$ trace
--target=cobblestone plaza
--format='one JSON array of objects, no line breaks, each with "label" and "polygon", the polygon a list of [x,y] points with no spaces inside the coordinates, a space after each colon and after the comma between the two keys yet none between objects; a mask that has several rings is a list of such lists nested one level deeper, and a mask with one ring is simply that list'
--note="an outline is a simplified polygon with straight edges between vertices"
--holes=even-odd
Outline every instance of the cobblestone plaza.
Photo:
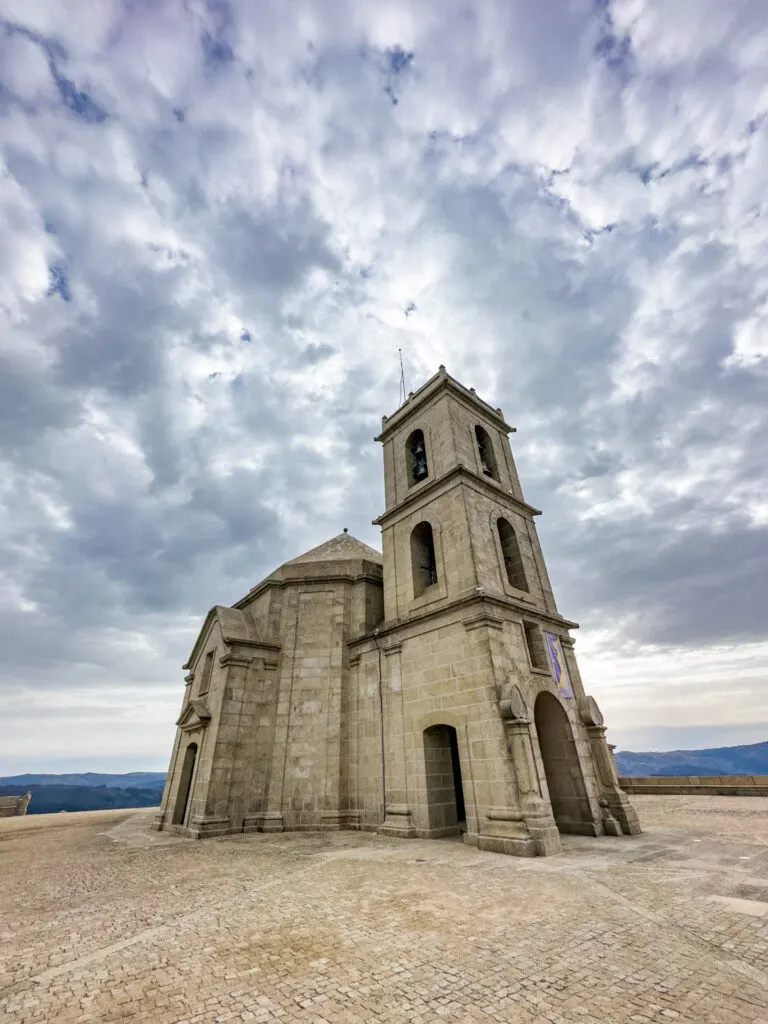
[{"label": "cobblestone plaza", "polygon": [[405,1022],[478,1021],[724,1024],[768,1021],[768,798],[637,796],[635,801],[645,833],[629,838],[563,836],[562,855],[524,860],[478,850],[454,838],[404,840],[363,832],[244,834],[200,842],[151,831],[152,812],[116,811],[3,819],[0,826],[3,883],[0,906],[0,1021],[27,1024],[122,1021],[180,1024],[234,1022]]}]

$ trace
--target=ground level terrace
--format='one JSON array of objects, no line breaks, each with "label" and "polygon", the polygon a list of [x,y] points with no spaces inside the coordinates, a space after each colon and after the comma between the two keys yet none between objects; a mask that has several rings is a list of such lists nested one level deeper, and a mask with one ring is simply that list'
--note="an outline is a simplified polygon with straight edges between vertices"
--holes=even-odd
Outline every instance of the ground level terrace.
[{"label": "ground level terrace", "polygon": [[11,818],[0,820],[0,1020],[20,1024],[126,1020],[168,1024],[235,1021],[372,1022],[504,1021],[603,1024],[658,1022],[768,1022],[768,798],[700,796],[634,796],[645,834],[619,838],[563,837],[564,854],[531,860],[478,851],[456,840],[400,840],[357,832],[241,835],[199,842],[149,830],[153,812],[114,811]]}]

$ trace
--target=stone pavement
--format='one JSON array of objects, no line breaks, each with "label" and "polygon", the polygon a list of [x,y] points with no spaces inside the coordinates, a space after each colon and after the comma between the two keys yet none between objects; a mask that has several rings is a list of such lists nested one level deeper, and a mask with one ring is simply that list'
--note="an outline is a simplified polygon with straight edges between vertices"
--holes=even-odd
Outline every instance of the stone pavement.
[{"label": "stone pavement", "polygon": [[152,812],[114,811],[4,819],[0,824],[0,1021],[21,1024],[123,1021],[175,1024],[239,1022],[412,1022],[476,1021],[697,1024],[768,1023],[768,799],[730,797],[634,797],[646,834],[607,840],[566,837],[559,857],[525,860],[477,851],[454,840],[393,840],[366,833],[303,833],[237,836],[199,842],[149,831]]}]

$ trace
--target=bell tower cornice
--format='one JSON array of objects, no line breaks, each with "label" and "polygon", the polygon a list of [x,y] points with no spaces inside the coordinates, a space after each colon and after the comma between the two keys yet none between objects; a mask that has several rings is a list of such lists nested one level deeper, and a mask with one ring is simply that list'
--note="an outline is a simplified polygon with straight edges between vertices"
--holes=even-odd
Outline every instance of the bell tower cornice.
[{"label": "bell tower cornice", "polygon": [[475,412],[480,411],[485,420],[489,421],[498,429],[507,434],[515,432],[516,428],[505,422],[501,408],[495,409],[477,396],[474,389],[467,388],[447,373],[445,367],[441,365],[437,373],[416,391],[409,394],[404,404],[390,416],[382,416],[382,431],[375,437],[375,441],[384,442],[397,430],[401,429],[410,419],[423,410],[425,404],[446,392],[450,392],[456,401]]},{"label": "bell tower cornice", "polygon": [[456,483],[461,480],[481,490],[499,502],[510,504],[523,514],[529,517],[542,515],[540,510],[517,498],[495,481],[479,474],[473,469],[459,463],[441,476],[425,482],[418,490],[407,495],[399,504],[388,510],[372,521],[373,525],[384,526],[394,519],[429,500],[436,492],[440,492],[447,484]]}]

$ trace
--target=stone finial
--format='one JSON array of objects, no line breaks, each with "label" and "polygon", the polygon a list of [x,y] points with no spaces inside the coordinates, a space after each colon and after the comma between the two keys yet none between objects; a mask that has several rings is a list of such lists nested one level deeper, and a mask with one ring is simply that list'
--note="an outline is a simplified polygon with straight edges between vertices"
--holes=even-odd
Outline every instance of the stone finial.
[{"label": "stone finial", "polygon": [[343,533],[346,534],[348,533],[348,527],[345,526],[343,529]]}]

